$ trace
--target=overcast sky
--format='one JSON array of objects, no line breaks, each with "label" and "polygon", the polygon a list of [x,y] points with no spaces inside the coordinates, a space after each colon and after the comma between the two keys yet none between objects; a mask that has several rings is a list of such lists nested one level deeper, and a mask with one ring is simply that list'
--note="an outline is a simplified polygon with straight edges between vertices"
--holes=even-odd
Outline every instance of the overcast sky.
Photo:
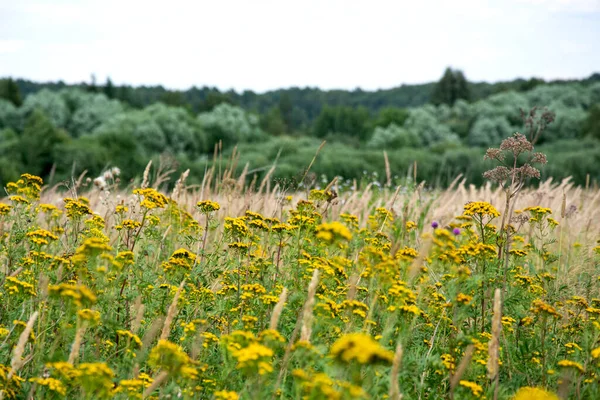
[{"label": "overcast sky", "polygon": [[158,84],[177,89],[208,85],[226,89],[262,91],[290,86],[353,89],[358,87],[367,90],[438,80],[446,66],[462,69],[469,80],[491,82],[519,77],[580,78],[600,71],[600,0],[395,0],[391,1],[317,0],[198,0],[194,1],[80,0],[0,0],[0,75],[47,81],[63,80],[70,83],[88,81],[93,73],[101,84],[109,75],[115,84]]}]

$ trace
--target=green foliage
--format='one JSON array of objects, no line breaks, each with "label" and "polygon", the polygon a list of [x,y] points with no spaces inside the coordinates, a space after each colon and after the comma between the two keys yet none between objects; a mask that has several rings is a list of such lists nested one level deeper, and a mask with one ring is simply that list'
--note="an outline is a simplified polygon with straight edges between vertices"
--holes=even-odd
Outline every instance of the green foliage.
[{"label": "green foliage", "polygon": [[123,112],[124,108],[121,103],[115,100],[111,100],[103,94],[86,94],[87,99],[79,104],[73,113],[69,125],[69,131],[72,136],[76,137],[93,132],[95,129],[114,116]]},{"label": "green foliage", "polygon": [[400,108],[390,107],[385,108],[381,109],[375,117],[373,123],[371,124],[372,128],[380,127],[382,128],[386,128],[392,124],[402,127],[410,115],[409,110]]},{"label": "green foliage", "polygon": [[422,139],[414,132],[393,123],[384,128],[380,127],[376,127],[370,140],[368,146],[372,148],[385,149],[394,149],[406,147],[417,147],[423,144]]},{"label": "green foliage", "polygon": [[22,120],[21,115],[16,107],[10,102],[4,99],[0,99],[0,129],[5,128],[20,129],[22,124]]},{"label": "green foliage", "polygon": [[226,103],[222,103],[214,108],[212,111],[199,114],[197,118],[201,126],[208,134],[210,138],[210,147],[222,140],[223,146],[229,146],[241,142],[248,142],[257,140],[264,135],[259,126],[259,119],[256,115],[248,113],[241,108]]},{"label": "green foliage", "polygon": [[458,99],[470,100],[470,91],[466,79],[461,71],[448,68],[445,71],[443,76],[434,88],[431,97],[431,102],[436,105],[445,104],[452,106]]},{"label": "green foliage", "polygon": [[337,106],[333,107],[325,106],[316,120],[313,131],[315,136],[323,138],[332,134],[339,134],[356,137],[362,140],[367,139],[368,133],[368,124],[369,113],[367,109],[363,107],[354,108],[343,106]]},{"label": "green foliage", "polygon": [[60,144],[70,141],[70,136],[63,130],[55,127],[48,116],[37,108],[27,119],[19,141],[17,151],[21,158],[22,164],[27,166],[29,171],[34,174],[44,176],[48,174],[56,160],[60,160],[60,155],[55,151]]},{"label": "green foliage", "polygon": [[467,140],[469,145],[483,147],[490,147],[495,144],[500,142],[504,138],[510,136],[513,130],[507,118],[498,116],[494,117],[488,117],[482,116],[477,118],[470,131]]},{"label": "green foliage", "polygon": [[457,135],[451,131],[449,127],[441,122],[436,116],[437,109],[432,106],[428,106],[410,110],[410,115],[404,124],[404,128],[410,131],[420,139],[423,145],[428,146],[436,143],[445,142],[459,142],[459,139]]},{"label": "green foliage", "polygon": [[70,111],[65,100],[60,93],[51,91],[47,89],[44,89],[30,96],[27,96],[20,110],[25,119],[34,113],[35,110],[40,109],[47,115],[53,125],[59,128],[66,128],[70,117]]},{"label": "green foliage", "polygon": [[585,121],[583,125],[582,133],[584,135],[593,137],[600,140],[600,102],[591,108]]},{"label": "green foliage", "polygon": [[20,90],[18,86],[15,81],[11,77],[6,79],[0,79],[0,98],[8,101],[17,107],[21,106],[22,102],[22,98]]}]

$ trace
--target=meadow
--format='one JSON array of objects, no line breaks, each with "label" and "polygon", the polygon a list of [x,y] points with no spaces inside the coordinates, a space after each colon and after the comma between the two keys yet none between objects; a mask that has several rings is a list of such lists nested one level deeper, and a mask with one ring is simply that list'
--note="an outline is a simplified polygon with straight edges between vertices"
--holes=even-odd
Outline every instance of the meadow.
[{"label": "meadow", "polygon": [[[396,187],[371,185],[340,190],[335,181],[323,187],[286,192],[266,178],[248,184],[245,175],[234,176],[233,169],[209,169],[200,185],[187,186],[185,172],[168,192],[161,190],[170,173],[148,167],[139,185],[118,188],[118,170],[107,170],[99,189],[81,177],[62,187],[45,187],[41,178],[27,174],[6,186],[7,197],[0,201],[0,398],[136,399],[149,398],[260,399],[600,399],[600,189],[575,186],[568,180],[523,183],[536,173],[515,161],[512,167],[486,175],[492,181],[480,187],[466,185],[459,178],[446,190],[433,190],[416,183]],[[517,150],[504,146],[487,156],[502,162],[501,152]],[[546,161],[534,155],[531,162]]]}]

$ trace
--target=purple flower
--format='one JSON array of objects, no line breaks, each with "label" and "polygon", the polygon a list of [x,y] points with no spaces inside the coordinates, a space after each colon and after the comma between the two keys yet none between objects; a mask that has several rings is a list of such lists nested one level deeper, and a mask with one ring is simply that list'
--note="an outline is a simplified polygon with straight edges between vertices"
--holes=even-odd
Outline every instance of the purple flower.
[{"label": "purple flower", "polygon": [[437,221],[433,221],[431,224],[431,227],[435,229],[438,228],[439,225]]},{"label": "purple flower", "polygon": [[453,234],[457,236],[460,235],[461,232],[459,228],[454,228],[453,230]]}]

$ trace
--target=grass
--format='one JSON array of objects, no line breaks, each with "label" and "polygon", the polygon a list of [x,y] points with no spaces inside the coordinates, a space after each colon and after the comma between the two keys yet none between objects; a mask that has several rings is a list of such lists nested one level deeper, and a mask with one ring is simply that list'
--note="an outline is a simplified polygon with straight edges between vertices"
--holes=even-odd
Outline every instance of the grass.
[{"label": "grass", "polygon": [[448,190],[428,191],[422,185],[383,189],[372,186],[338,193],[334,182],[328,189],[286,193],[266,180],[246,186],[244,176],[236,177],[228,170],[210,171],[200,187],[186,187],[184,175],[170,194],[159,191],[169,174],[146,171],[141,188],[101,191],[84,187],[83,179],[72,183],[68,193],[45,187],[39,178],[27,174],[7,188],[9,195],[0,206],[0,398],[126,398],[289,399],[406,398],[410,399],[531,398],[600,398],[600,253],[600,191],[575,187],[567,181],[541,183],[538,188],[523,189],[517,200],[506,282],[498,249],[502,245],[497,212],[505,202],[504,192],[489,185],[478,188],[457,181]]}]

